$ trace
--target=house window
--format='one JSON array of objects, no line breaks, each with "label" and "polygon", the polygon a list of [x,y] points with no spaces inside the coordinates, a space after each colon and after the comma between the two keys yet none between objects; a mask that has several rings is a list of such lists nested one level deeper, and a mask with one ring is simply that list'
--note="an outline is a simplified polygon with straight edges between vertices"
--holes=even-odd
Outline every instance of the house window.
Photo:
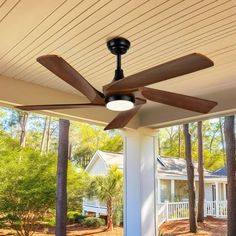
[{"label": "house window", "polygon": [[171,181],[169,180],[160,180],[161,186],[160,184],[161,190],[161,195],[160,193],[161,197],[160,195],[161,198],[161,202],[170,201],[171,201]]},{"label": "house window", "polygon": [[187,181],[183,180],[176,180],[175,183],[175,193],[174,200],[175,202],[179,202],[188,201],[188,188]]}]

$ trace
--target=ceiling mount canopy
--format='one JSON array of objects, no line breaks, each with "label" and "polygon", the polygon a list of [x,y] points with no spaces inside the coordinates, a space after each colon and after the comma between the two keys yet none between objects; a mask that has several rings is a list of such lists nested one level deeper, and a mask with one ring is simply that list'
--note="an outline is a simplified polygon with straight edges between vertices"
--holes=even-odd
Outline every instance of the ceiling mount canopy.
[{"label": "ceiling mount canopy", "polygon": [[168,92],[161,90],[153,89],[145,87],[145,86],[180,76],[211,67],[215,64],[204,55],[196,53],[190,54],[165,63],[135,74],[125,77],[121,65],[121,56],[127,52],[130,46],[130,42],[126,39],[121,37],[117,37],[107,41],[107,47],[117,58],[117,67],[115,71],[115,76],[112,82],[104,86],[103,87],[103,93],[94,88],[84,77],[62,58],[56,55],[47,55],[37,58],[37,61],[53,73],[79,91],[87,97],[90,103],[82,104],[64,104],[42,105],[35,105],[17,106],[17,108],[24,110],[45,110],[70,109],[99,106],[115,111],[121,111],[107,126],[104,130],[119,128],[123,128],[146,102],[146,99],[156,102],[161,103],[180,108],[202,113],[207,113],[218,104],[216,102],[175,93]]}]

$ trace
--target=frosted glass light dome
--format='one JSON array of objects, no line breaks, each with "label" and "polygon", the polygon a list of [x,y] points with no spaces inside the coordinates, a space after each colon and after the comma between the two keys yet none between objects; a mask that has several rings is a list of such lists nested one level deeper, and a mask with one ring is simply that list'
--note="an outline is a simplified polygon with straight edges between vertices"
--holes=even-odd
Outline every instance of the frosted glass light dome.
[{"label": "frosted glass light dome", "polygon": [[124,111],[132,109],[134,106],[134,98],[133,96],[125,95],[111,95],[113,96],[109,96],[106,100],[106,106],[109,110],[116,111]]}]

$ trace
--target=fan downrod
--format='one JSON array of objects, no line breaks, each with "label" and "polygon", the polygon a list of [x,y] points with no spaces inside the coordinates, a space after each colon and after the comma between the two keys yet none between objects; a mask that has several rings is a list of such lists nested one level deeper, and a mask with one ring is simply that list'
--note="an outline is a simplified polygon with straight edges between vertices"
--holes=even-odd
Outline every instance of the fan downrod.
[{"label": "fan downrod", "polygon": [[130,46],[130,42],[126,39],[121,37],[117,37],[112,39],[108,41],[107,42],[107,46],[109,50],[110,50],[112,54],[116,55],[117,59],[117,67],[115,71],[115,75],[113,81],[116,81],[121,79],[124,78],[124,74],[122,69],[121,66],[121,55],[125,54],[129,48]]}]

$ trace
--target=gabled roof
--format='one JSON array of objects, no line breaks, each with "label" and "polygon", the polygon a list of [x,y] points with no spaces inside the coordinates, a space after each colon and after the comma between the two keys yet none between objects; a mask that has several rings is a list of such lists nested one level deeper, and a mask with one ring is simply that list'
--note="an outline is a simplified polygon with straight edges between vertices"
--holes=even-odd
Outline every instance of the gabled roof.
[{"label": "gabled roof", "polygon": [[227,176],[227,167],[226,166],[224,167],[219,169],[213,172],[214,175],[225,176]]},{"label": "gabled roof", "polygon": [[[167,176],[186,177],[187,175],[186,163],[185,159],[181,158],[169,157],[161,156],[157,156],[157,171],[163,176]],[[105,164],[108,168],[114,165],[118,166],[118,167],[121,171],[123,168],[123,154],[119,153],[116,153],[106,152],[98,150],[94,155],[90,162],[86,168],[86,171],[90,171],[90,169],[94,164],[97,160],[99,157],[103,160]],[[227,176],[227,171],[223,168],[213,172],[206,170],[204,172],[205,178],[223,178]],[[194,167],[195,177],[198,177],[198,163],[194,161]]]},{"label": "gabled roof", "polygon": [[118,166],[119,169],[123,169],[123,154],[119,153],[114,153],[101,151],[99,150],[98,152],[101,157],[105,162],[108,166],[112,166],[114,165]]},{"label": "gabled roof", "polygon": [[[167,157],[162,156],[158,156],[157,159],[160,164],[161,162],[161,165],[159,165],[158,164],[157,169],[160,174],[166,175],[183,176],[187,176],[186,162],[185,159],[181,158]],[[204,174],[206,179],[207,178],[215,178],[226,177],[226,175],[221,171],[222,174],[220,176],[220,174],[216,172],[212,172],[205,169]],[[199,163],[195,162],[192,164],[194,165],[194,169],[195,177],[198,177],[198,164]]]},{"label": "gabled roof", "polygon": [[123,154],[119,153],[116,153],[106,152],[98,150],[96,152],[87,166],[85,170],[88,171],[90,171],[90,169],[96,161],[99,158],[103,160],[105,164],[108,168],[115,165],[118,166],[119,169],[123,169]]},{"label": "gabled roof", "polygon": [[166,167],[164,162],[162,160],[160,156],[157,157],[157,162],[164,167]]}]

